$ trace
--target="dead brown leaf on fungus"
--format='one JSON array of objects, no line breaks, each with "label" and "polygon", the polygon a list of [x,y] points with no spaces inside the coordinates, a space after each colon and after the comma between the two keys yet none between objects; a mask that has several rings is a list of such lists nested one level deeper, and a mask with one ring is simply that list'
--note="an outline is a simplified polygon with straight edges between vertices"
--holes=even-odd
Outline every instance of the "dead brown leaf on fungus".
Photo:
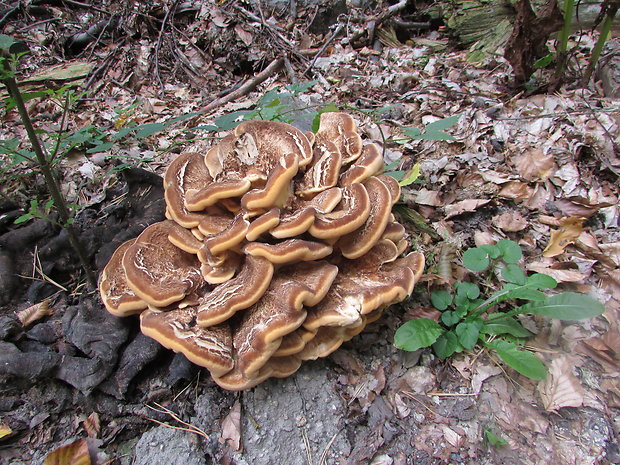
[{"label": "dead brown leaf on fungus", "polygon": [[488,199],[467,199],[447,206],[444,208],[445,214],[445,219],[462,214],[468,212],[472,212],[481,206],[488,204],[492,200]]},{"label": "dead brown leaf on fungus", "polygon": [[522,216],[519,212],[514,211],[512,212],[506,212],[500,215],[497,215],[492,218],[493,225],[506,232],[515,232],[520,231],[526,228],[528,224],[528,222],[526,218]]},{"label": "dead brown leaf on fungus", "polygon": [[573,243],[580,235],[583,231],[583,224],[584,218],[580,217],[570,217],[560,220],[560,229],[552,231],[549,243],[543,252],[543,257],[553,257],[562,254],[567,246]]},{"label": "dead brown leaf on fungus", "polygon": [[222,421],[222,429],[219,441],[222,444],[228,443],[233,450],[237,451],[241,451],[241,405],[239,400],[235,401],[235,402],[227,416]]},{"label": "dead brown leaf on fungus", "polygon": [[551,154],[544,154],[541,149],[532,149],[515,158],[515,165],[522,178],[531,181],[544,180],[553,175],[557,168],[554,158]]},{"label": "dead brown leaf on fungus", "polygon": [[539,383],[538,388],[544,407],[548,411],[556,411],[563,407],[579,407],[583,405],[584,397],[584,390],[579,381],[573,373],[572,370],[574,363],[569,357],[565,356],[555,359],[551,362],[547,378]]}]

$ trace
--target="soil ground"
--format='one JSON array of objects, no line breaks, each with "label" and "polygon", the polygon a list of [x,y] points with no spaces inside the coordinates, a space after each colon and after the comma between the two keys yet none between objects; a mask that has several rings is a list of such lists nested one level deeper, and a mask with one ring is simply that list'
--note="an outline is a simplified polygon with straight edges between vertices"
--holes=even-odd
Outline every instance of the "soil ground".
[{"label": "soil ground", "polygon": [[[65,234],[48,218],[13,224],[35,198],[45,205],[45,187],[39,174],[4,151],[0,209],[0,463],[37,464],[62,445],[71,445],[51,463],[70,464],[72,454],[98,464],[454,464],[620,464],[619,314],[620,304],[620,184],[620,100],[606,97],[595,78],[585,89],[575,85],[597,37],[587,34],[575,38],[573,55],[563,83],[552,95],[532,82],[531,90],[513,88],[511,70],[500,53],[475,64],[426,13],[410,5],[372,29],[372,19],[380,18],[386,7],[370,3],[281,4],[199,3],[68,2],[2,3],[1,32],[26,42],[32,52],[22,57],[18,75],[25,91],[55,90],[68,83],[86,93],[64,121],[68,131],[97,127],[57,165],[65,194],[77,207],[75,226],[98,273],[119,244],[165,216],[161,175],[171,160],[184,149],[208,146],[216,134],[201,127],[232,111],[255,109],[261,96],[278,85],[317,81],[279,111],[304,108],[295,124],[309,129],[317,109],[331,102],[354,115],[365,138],[385,142],[385,160],[404,170],[420,163],[421,180],[404,188],[400,212],[417,212],[417,222],[404,222],[413,246],[427,255],[428,270],[411,298],[387,310],[384,317],[324,360],[305,363],[294,376],[270,381],[238,394],[219,389],[204,371],[141,335],[135,318],[118,319],[106,313],[97,292],[88,289]],[[523,267],[555,277],[561,289],[585,292],[605,303],[605,313],[596,319],[565,323],[529,317],[521,322],[536,335],[528,344],[549,366],[549,379],[539,382],[523,377],[480,348],[440,361],[429,350],[407,353],[393,347],[394,332],[405,320],[431,314],[428,289],[441,285],[441,270],[448,263],[452,280],[467,277],[458,259],[462,249],[507,238],[518,242],[524,250]],[[458,141],[402,140],[401,126],[419,127],[456,114],[462,115],[450,132]],[[64,113],[48,97],[28,101],[37,128],[57,131]],[[134,133],[113,141],[109,136],[133,124],[141,128],[200,111],[204,112],[141,138]],[[2,114],[2,139],[26,138],[16,111]],[[249,94],[233,92],[283,56],[287,59]],[[90,151],[101,134],[111,143],[103,152]],[[561,249],[553,258],[542,255],[551,242]],[[489,432],[504,439],[505,445],[491,444]],[[417,28],[403,27],[403,21],[421,23]],[[550,76],[543,71],[536,76],[541,84]],[[374,40],[363,42],[370,31]]]}]

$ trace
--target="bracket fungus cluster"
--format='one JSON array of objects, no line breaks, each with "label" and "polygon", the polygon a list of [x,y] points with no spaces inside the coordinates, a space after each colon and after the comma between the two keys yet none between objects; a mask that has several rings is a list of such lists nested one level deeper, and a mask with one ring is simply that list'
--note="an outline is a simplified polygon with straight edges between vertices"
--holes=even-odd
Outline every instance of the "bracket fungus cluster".
[{"label": "bracket fungus cluster", "polygon": [[297,371],[303,361],[326,356],[378,318],[386,307],[408,297],[424,266],[424,256],[414,252],[402,256],[408,247],[404,229],[390,213],[401,192],[395,179],[381,174],[383,163],[380,149],[373,143],[363,144],[354,120],[345,113],[324,113],[317,134],[305,133],[283,122],[245,121],[204,155],[192,152],[181,153],[168,167],[164,179],[167,220],[148,226],[138,237],[120,245],[101,274],[99,288],[107,310],[117,316],[140,314],[141,331],[170,349],[183,353],[189,360],[208,369],[217,384],[228,390],[248,389],[270,377],[285,377]]}]

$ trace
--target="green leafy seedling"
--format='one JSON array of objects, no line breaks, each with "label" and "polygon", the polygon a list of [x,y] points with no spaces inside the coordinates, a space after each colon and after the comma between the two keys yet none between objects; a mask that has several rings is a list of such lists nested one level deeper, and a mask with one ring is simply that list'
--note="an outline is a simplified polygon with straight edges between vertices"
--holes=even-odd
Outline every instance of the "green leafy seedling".
[{"label": "green leafy seedling", "polygon": [[[477,276],[483,272],[503,286],[486,298],[482,296],[480,286],[473,282],[464,281],[455,283],[451,291],[443,290],[433,291],[430,296],[431,304],[442,313],[438,322],[425,318],[408,321],[396,331],[394,343],[396,347],[406,350],[416,350],[430,346],[441,360],[464,350],[472,350],[477,344],[494,352],[509,366],[518,372],[533,379],[545,379],[546,367],[535,354],[523,348],[524,342],[532,335],[517,319],[517,315],[539,315],[562,320],[576,320],[596,317],[604,312],[604,305],[587,295],[573,292],[564,292],[548,296],[542,291],[555,288],[558,284],[552,277],[538,272],[528,276],[518,264],[522,257],[522,251],[518,244],[509,240],[503,240],[495,244],[468,249],[462,255],[463,265]],[[497,306],[506,301],[511,305]]]}]

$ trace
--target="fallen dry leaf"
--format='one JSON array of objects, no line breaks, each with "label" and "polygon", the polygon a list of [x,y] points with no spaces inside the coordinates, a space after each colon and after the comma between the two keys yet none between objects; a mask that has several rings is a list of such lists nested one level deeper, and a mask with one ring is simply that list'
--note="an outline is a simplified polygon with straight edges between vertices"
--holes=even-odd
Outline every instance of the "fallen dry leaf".
[{"label": "fallen dry leaf", "polygon": [[83,438],[58,448],[51,452],[44,460],[43,465],[91,465],[91,461],[88,449],[87,439]]},{"label": "fallen dry leaf", "polygon": [[580,217],[569,217],[562,220],[560,229],[552,231],[549,243],[543,252],[543,257],[553,257],[562,254],[567,246],[573,243],[580,235],[583,231],[583,224],[584,218]]},{"label": "fallen dry leaf", "polygon": [[516,200],[526,200],[530,198],[535,190],[526,183],[517,181],[510,181],[504,185],[500,191],[497,195],[501,197]]},{"label": "fallen dry leaf", "polygon": [[241,405],[238,399],[222,422],[222,430],[219,442],[222,444],[227,443],[236,451],[240,451],[241,445]]},{"label": "fallen dry leaf", "polygon": [[471,386],[472,392],[476,394],[480,393],[481,388],[484,381],[491,377],[499,375],[503,373],[502,369],[498,366],[494,364],[492,365],[488,365],[481,363],[477,363],[475,366],[475,372],[471,379]]},{"label": "fallen dry leaf", "polygon": [[415,202],[422,205],[435,206],[441,206],[444,204],[441,200],[439,191],[433,191],[422,188],[416,193]]},{"label": "fallen dry leaf", "polygon": [[98,438],[100,431],[100,421],[99,416],[97,412],[92,412],[82,423],[83,426],[89,438]]},{"label": "fallen dry leaf", "polygon": [[49,307],[50,299],[46,299],[43,301],[18,312],[17,313],[17,317],[20,321],[24,327],[28,326],[34,322],[44,317],[52,314],[54,310]]},{"label": "fallen dry leaf", "polygon": [[472,212],[481,206],[488,204],[492,200],[488,199],[466,199],[445,207],[445,219],[462,214],[468,212]]},{"label": "fallen dry leaf", "polygon": [[604,252],[608,257],[610,259],[614,262],[616,266],[620,266],[620,242],[612,242],[614,243],[600,244],[599,246],[600,250]]},{"label": "fallen dry leaf", "polygon": [[579,197],[571,197],[566,199],[558,199],[553,202],[554,206],[565,216],[581,217],[588,218],[595,214],[599,209],[608,207],[614,205],[610,203],[591,204],[587,199]]},{"label": "fallen dry leaf", "polygon": [[620,332],[616,329],[612,328],[602,336],[582,341],[587,353],[603,366],[607,371],[617,373],[620,369]]},{"label": "fallen dry leaf", "polygon": [[515,164],[520,175],[525,179],[529,181],[545,180],[546,179],[553,175],[557,168],[552,154],[544,154],[541,149],[533,149],[516,158]]},{"label": "fallen dry leaf", "polygon": [[493,224],[502,230],[508,232],[515,232],[520,231],[526,228],[528,224],[527,219],[523,217],[520,213],[516,211],[506,212],[500,215],[495,215],[492,219]]},{"label": "fallen dry leaf", "polygon": [[573,363],[568,357],[561,357],[553,360],[550,367],[547,379],[540,382],[538,388],[544,407],[548,411],[555,411],[563,407],[579,407],[583,404],[584,396],[584,391],[579,381],[572,373]]},{"label": "fallen dry leaf", "polygon": [[531,271],[546,274],[554,278],[558,283],[569,282],[578,282],[584,280],[588,276],[578,270],[566,269],[560,269],[552,268],[548,262],[534,262],[527,265],[526,268]]},{"label": "fallen dry leaf", "polygon": [[9,426],[2,424],[0,424],[0,439],[1,439],[13,433],[12,429]]}]

